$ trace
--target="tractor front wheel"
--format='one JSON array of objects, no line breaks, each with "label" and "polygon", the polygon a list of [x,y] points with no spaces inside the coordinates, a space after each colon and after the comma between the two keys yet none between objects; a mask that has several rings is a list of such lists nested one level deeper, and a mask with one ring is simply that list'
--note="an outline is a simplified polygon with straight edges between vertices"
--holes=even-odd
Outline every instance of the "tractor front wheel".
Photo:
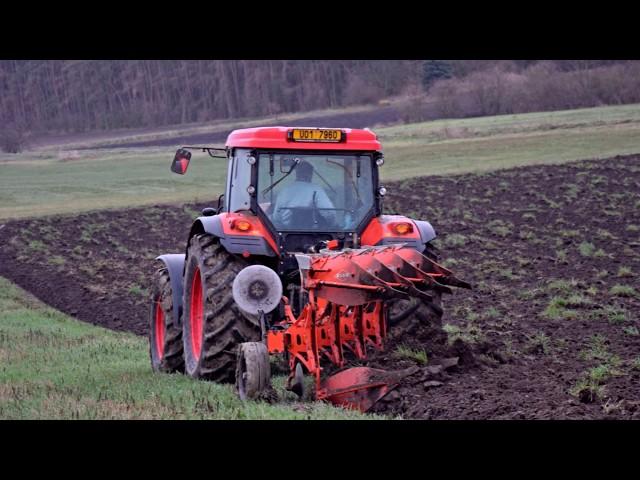
[{"label": "tractor front wheel", "polygon": [[232,292],[232,284],[236,276],[247,264],[243,259],[227,252],[214,236],[207,234],[193,236],[188,249],[184,279],[183,316],[183,336],[186,373],[192,377],[211,380],[218,382],[233,382],[235,378],[236,354],[239,344],[260,340],[261,334],[259,320],[245,317],[236,306]]},{"label": "tractor front wheel", "polygon": [[184,366],[182,331],[182,327],[175,322],[174,315],[174,309],[170,279],[167,269],[163,267],[157,271],[154,276],[149,317],[149,335],[151,364],[154,371],[170,373],[184,371]]}]

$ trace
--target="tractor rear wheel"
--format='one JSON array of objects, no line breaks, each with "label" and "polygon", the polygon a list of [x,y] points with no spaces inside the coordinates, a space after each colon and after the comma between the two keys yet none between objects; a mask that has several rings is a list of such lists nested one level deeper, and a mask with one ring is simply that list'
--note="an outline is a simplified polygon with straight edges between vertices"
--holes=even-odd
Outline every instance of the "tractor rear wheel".
[{"label": "tractor rear wheel", "polygon": [[245,317],[236,306],[232,293],[232,284],[236,276],[247,264],[243,259],[227,252],[214,236],[207,234],[193,236],[188,247],[184,279],[183,316],[183,336],[186,373],[192,377],[211,380],[218,382],[231,382],[235,381],[236,353],[239,345],[244,342],[258,341],[261,337],[261,330],[259,320]]},{"label": "tractor rear wheel", "polygon": [[389,310],[389,324],[392,326],[400,325],[410,319],[415,318],[422,324],[438,327],[442,326],[442,318],[443,314],[441,292],[430,291],[429,293],[432,297],[432,301],[426,301],[415,297],[405,300],[397,300],[392,303]]},{"label": "tractor rear wheel", "polygon": [[180,372],[184,370],[182,327],[174,321],[174,309],[170,279],[168,270],[164,267],[155,272],[153,283],[149,319],[150,358],[153,370],[167,373]]}]

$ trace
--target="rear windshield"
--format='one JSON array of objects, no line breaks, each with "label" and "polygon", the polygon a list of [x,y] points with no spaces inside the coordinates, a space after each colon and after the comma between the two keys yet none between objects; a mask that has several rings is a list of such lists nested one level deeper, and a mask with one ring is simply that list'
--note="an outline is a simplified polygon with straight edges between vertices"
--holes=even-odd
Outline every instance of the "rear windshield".
[{"label": "rear windshield", "polygon": [[283,154],[259,154],[259,171],[257,193],[259,206],[279,231],[354,231],[373,206],[372,159],[370,155]]}]

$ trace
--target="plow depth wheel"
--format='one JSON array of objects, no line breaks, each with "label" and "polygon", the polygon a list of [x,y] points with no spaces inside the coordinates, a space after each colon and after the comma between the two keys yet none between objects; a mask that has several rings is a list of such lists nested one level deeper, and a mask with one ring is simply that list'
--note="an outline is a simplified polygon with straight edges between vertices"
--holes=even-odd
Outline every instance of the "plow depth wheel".
[{"label": "plow depth wheel", "polygon": [[268,389],[270,385],[270,369],[269,356],[266,345],[261,342],[247,342],[242,344],[238,347],[236,370],[236,387],[241,400],[253,399],[259,396],[260,393]]},{"label": "plow depth wheel", "polygon": [[295,393],[299,398],[303,398],[305,393],[304,377],[304,373],[302,365],[300,362],[297,362],[294,372],[294,376],[290,390]]},{"label": "plow depth wheel", "polygon": [[154,277],[149,316],[149,336],[151,364],[154,371],[169,372],[183,371],[184,367],[182,332],[182,328],[174,322],[174,317],[171,286],[169,276],[165,267],[156,272]]},{"label": "plow depth wheel", "polygon": [[207,234],[193,236],[190,242],[185,265],[183,306],[183,336],[186,373],[192,377],[222,382],[233,382],[235,378],[236,350],[241,343],[255,341],[261,338],[259,319],[252,320],[242,315],[233,298],[232,285],[236,276],[247,264],[243,259],[228,253],[214,236]]}]

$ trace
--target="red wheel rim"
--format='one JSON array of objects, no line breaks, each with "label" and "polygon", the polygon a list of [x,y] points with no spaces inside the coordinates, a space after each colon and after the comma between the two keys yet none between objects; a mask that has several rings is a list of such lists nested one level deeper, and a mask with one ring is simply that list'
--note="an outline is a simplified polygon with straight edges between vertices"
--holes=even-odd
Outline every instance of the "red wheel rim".
[{"label": "red wheel rim", "polygon": [[155,315],[155,341],[157,354],[159,359],[162,359],[164,351],[164,336],[165,330],[164,317],[164,313],[161,305],[161,301],[159,298],[156,302]]},{"label": "red wheel rim", "polygon": [[203,308],[202,285],[201,277],[199,268],[196,268],[192,282],[190,309],[190,325],[192,352],[195,358],[199,359],[201,351],[203,326]]}]

